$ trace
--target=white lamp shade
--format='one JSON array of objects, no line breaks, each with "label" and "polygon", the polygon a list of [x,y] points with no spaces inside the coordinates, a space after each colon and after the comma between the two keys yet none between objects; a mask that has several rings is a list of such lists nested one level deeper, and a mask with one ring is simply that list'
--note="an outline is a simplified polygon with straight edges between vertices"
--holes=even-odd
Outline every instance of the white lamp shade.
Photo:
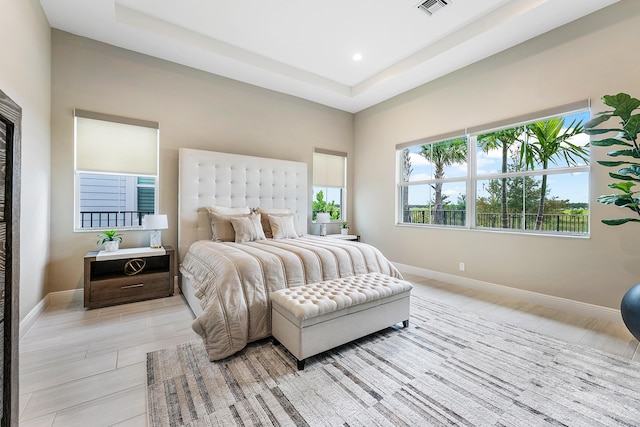
[{"label": "white lamp shade", "polygon": [[330,217],[330,213],[317,213],[316,218],[316,222],[319,223],[323,224],[330,223],[331,221]]},{"label": "white lamp shade", "polygon": [[166,214],[159,214],[157,215],[148,215],[144,216],[142,221],[144,229],[159,230],[168,228],[168,222]]}]

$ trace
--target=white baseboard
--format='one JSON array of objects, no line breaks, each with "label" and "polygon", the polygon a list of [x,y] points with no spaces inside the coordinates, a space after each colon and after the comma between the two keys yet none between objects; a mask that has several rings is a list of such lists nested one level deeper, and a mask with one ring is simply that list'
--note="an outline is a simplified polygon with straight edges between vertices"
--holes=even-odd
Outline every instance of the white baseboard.
[{"label": "white baseboard", "polygon": [[38,318],[44,311],[48,305],[48,300],[49,294],[48,294],[20,321],[19,330],[19,339],[22,339],[30,329]]},{"label": "white baseboard", "polygon": [[[578,315],[587,316],[613,322],[621,322],[621,315],[619,310],[554,296],[529,291],[463,277],[398,263],[393,263],[401,272],[441,281],[469,288],[487,292],[528,302],[564,311]],[[49,305],[66,305],[76,301],[82,301],[84,297],[84,289],[76,289],[49,293],[28,313],[20,323],[19,331],[20,339],[28,332],[38,318]]]},{"label": "white baseboard", "polygon": [[48,294],[50,301],[50,305],[67,305],[73,302],[83,301],[84,297],[84,289],[73,289],[75,290],[70,290],[54,292]]},{"label": "white baseboard", "polygon": [[[68,305],[74,302],[83,302],[84,298],[84,288],[77,289],[62,291],[52,292],[46,295],[22,320],[19,327],[19,338],[22,339],[30,329],[38,318],[45,310],[48,306]],[[177,282],[178,284],[178,276],[174,276],[174,288],[175,292],[179,292]]]},{"label": "white baseboard", "polygon": [[402,264],[394,263],[401,272],[441,281],[502,296],[509,297],[523,301],[568,312],[573,314],[598,318],[606,321],[617,322],[623,321],[619,310],[568,299],[534,292],[510,287],[454,275]]},{"label": "white baseboard", "polygon": [[21,339],[26,335],[40,315],[44,312],[46,308],[52,305],[67,305],[75,301],[82,301],[84,297],[84,289],[76,289],[72,290],[62,291],[49,293],[20,321],[19,330],[19,338]]}]

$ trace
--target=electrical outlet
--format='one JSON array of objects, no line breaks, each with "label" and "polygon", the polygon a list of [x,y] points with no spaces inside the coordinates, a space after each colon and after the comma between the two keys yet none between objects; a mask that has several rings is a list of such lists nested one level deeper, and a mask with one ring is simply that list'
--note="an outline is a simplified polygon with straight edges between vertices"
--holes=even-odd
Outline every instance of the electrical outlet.
[{"label": "electrical outlet", "polygon": [[465,271],[465,266],[464,262],[460,262],[459,265],[459,270],[461,271]]}]

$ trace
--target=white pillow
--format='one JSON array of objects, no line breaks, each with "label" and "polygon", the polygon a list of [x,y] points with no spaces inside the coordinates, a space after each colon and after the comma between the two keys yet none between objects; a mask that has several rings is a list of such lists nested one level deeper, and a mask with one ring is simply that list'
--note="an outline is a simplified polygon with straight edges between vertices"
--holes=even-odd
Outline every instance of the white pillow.
[{"label": "white pillow", "polygon": [[261,215],[262,219],[261,218],[262,225],[266,238],[272,238],[272,232],[269,220],[269,215],[277,215],[288,214],[292,212],[287,208],[265,208],[259,207],[254,210]]},{"label": "white pillow", "polygon": [[233,208],[217,206],[207,206],[207,210],[209,214],[209,220],[212,232],[212,241],[235,241],[235,232],[230,221],[231,217],[245,216],[250,213],[250,209],[247,207],[243,207]]},{"label": "white pillow", "polygon": [[260,214],[252,213],[246,216],[230,217],[230,221],[235,231],[235,242],[238,243],[257,240],[265,240],[266,238],[262,228]]},{"label": "white pillow", "polygon": [[290,214],[286,215],[269,215],[269,221],[272,232],[273,239],[299,238],[299,236],[296,230],[296,218],[295,214]]},{"label": "white pillow", "polygon": [[211,212],[223,215],[232,215],[247,214],[251,213],[251,209],[248,207],[236,207],[214,206],[208,206],[207,208],[208,212],[212,213]]}]

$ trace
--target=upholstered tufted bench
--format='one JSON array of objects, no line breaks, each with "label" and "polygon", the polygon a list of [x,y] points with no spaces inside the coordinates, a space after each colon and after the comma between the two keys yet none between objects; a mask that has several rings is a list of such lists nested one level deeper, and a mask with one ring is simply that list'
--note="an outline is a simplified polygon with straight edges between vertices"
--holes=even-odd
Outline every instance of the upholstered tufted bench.
[{"label": "upholstered tufted bench", "polygon": [[409,282],[378,273],[368,273],[302,286],[279,290],[270,294],[272,306],[272,334],[275,342],[282,343],[297,360],[298,370],[304,369],[306,358],[401,322],[407,328],[410,309],[410,293],[412,286]]}]

